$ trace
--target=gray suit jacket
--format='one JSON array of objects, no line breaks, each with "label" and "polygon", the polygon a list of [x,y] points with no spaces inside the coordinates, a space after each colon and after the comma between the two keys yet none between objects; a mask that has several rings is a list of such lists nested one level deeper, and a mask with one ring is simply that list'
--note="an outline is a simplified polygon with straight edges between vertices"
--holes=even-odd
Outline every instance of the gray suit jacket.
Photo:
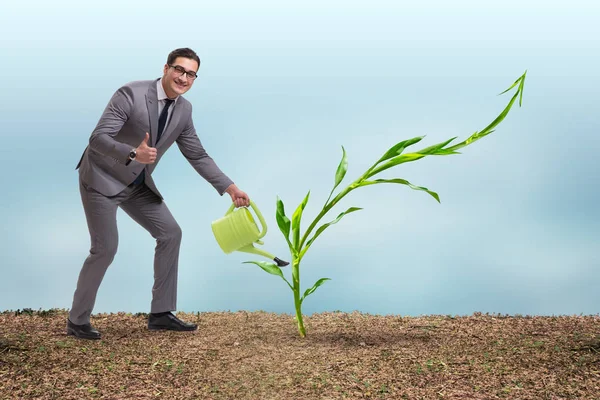
[{"label": "gray suit jacket", "polygon": [[[158,124],[158,105],[156,84],[159,79],[130,82],[119,88],[113,95],[91,135],[87,146],[77,166],[80,177],[86,185],[106,196],[112,196],[117,194],[134,181],[145,167],[145,184],[162,199],[151,175],[161,158],[175,141],[183,155],[198,173],[215,188],[219,194],[223,195],[224,191],[232,182],[218,167],[204,149],[196,133],[192,119],[192,104],[181,96],[173,106],[171,118],[159,140],[156,144]],[[129,152],[143,141],[147,131],[150,136],[148,145],[157,149],[157,158],[153,164],[142,164],[134,160],[127,164]]]}]

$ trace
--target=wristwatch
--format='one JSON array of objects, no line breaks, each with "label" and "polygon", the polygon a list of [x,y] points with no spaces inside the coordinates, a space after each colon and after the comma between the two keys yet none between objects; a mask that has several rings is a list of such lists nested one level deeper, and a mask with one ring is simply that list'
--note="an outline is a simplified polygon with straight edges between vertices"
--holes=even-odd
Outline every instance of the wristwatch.
[{"label": "wristwatch", "polygon": [[128,158],[129,158],[125,165],[128,165],[131,161],[135,159],[136,155],[136,148],[133,148],[129,153]]}]

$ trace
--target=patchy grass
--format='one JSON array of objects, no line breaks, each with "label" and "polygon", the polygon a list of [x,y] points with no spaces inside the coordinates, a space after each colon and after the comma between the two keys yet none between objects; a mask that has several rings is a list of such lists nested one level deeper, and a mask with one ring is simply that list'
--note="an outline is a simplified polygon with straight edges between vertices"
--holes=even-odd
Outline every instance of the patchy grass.
[{"label": "patchy grass", "polygon": [[0,313],[0,399],[287,399],[518,399],[600,399],[600,318],[596,316],[539,317],[480,314],[462,317],[442,316],[402,317],[333,312],[305,316],[307,338],[299,338],[293,316],[262,312],[178,313],[179,318],[199,324],[199,330],[194,332],[151,332],[146,330],[146,314],[96,314],[91,322],[104,335],[100,341],[79,340],[65,335],[67,310],[31,311],[19,310]]}]

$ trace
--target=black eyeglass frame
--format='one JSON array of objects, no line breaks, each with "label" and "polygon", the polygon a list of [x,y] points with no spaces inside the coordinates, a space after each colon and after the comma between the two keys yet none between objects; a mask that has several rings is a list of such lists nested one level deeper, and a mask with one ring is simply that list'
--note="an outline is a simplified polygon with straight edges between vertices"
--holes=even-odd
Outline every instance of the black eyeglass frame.
[{"label": "black eyeglass frame", "polygon": [[185,74],[187,79],[188,78],[194,80],[197,78],[197,74],[193,71],[188,71],[186,70],[182,67],[178,65],[170,64],[167,65],[172,68],[180,74],[179,76],[183,76]]}]

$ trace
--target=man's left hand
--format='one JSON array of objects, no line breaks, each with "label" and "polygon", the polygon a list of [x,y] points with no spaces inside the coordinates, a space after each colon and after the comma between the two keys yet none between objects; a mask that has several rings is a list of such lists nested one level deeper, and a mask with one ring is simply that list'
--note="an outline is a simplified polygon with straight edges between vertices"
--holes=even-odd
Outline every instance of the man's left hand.
[{"label": "man's left hand", "polygon": [[225,191],[231,196],[232,201],[236,207],[249,206],[250,202],[249,196],[244,192],[239,189],[235,184],[231,184]]}]

